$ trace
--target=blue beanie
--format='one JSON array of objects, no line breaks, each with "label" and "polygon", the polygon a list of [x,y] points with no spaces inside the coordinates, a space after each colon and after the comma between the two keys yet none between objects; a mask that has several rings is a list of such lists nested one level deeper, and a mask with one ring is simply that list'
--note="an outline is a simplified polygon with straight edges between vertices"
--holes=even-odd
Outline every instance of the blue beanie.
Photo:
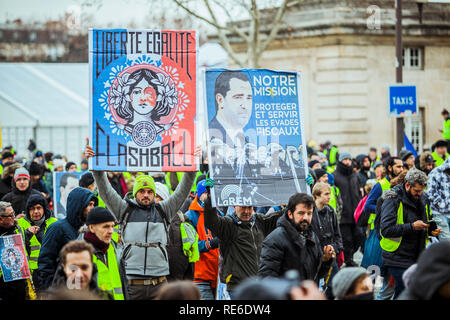
[{"label": "blue beanie", "polygon": [[204,192],[206,192],[205,180],[200,180],[202,181],[198,182],[197,187],[197,198],[201,198],[200,197]]}]

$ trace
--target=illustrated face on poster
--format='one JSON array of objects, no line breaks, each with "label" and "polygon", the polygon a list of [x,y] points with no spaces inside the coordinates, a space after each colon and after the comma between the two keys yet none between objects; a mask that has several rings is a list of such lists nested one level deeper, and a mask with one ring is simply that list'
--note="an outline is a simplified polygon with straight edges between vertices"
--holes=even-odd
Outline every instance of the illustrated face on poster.
[{"label": "illustrated face on poster", "polygon": [[296,192],[309,192],[305,182],[306,173],[306,148],[303,140],[299,84],[299,74],[292,72],[282,72],[248,69],[241,70],[207,69],[205,73],[205,89],[206,95],[209,161],[211,176],[216,182],[213,192],[214,204],[219,206],[238,205],[269,206],[286,204],[289,197]]},{"label": "illustrated face on poster", "polygon": [[79,181],[81,177],[85,172],[53,172],[54,196],[54,214],[56,218],[61,219],[66,217],[67,200],[68,196],[72,190],[79,186]]},{"label": "illustrated face on poster", "polygon": [[27,259],[24,248],[22,236],[19,233],[14,235],[4,236],[0,237],[0,264],[2,272],[3,279],[5,282],[29,278],[30,276],[30,272]]},{"label": "illustrated face on poster", "polygon": [[198,164],[193,155],[196,138],[194,118],[196,114],[196,65],[197,39],[195,31],[167,31],[111,29],[100,30],[90,30],[91,106],[91,132],[93,147],[96,155],[92,160],[92,170],[126,171],[196,171]]}]

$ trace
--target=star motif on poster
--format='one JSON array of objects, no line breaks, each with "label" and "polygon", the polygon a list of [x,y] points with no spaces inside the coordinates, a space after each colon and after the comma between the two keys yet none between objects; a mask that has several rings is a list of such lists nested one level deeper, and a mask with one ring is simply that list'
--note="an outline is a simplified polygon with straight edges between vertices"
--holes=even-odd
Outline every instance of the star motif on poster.
[{"label": "star motif on poster", "polygon": [[183,89],[184,89],[184,83],[180,81],[178,85],[178,88]]}]

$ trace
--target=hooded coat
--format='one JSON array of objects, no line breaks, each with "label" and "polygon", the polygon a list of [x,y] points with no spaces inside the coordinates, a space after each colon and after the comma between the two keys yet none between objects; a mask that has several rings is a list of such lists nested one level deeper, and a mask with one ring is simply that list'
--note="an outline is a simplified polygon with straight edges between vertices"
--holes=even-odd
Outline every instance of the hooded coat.
[{"label": "hooded coat", "polygon": [[[41,204],[44,208],[44,221],[36,235],[37,240],[42,244],[44,236],[45,228],[45,221],[52,217],[52,213],[46,200],[41,194],[32,194],[28,199],[26,206],[25,215],[24,219],[28,221],[32,226],[36,225],[32,219],[30,215],[29,211],[31,207],[37,204]],[[27,230],[24,230],[25,236],[25,243],[26,249],[29,255],[31,253],[30,242],[31,237],[32,238],[33,234]]]},{"label": "hooded coat", "polygon": [[337,167],[333,174],[335,179],[335,184],[340,190],[340,194],[342,199],[343,207],[342,212],[340,218],[340,224],[355,224],[354,217],[354,212],[358,204],[362,197],[360,190],[360,185],[358,176],[356,172],[354,172],[353,168],[345,165],[338,161]]},{"label": "hooded coat", "polygon": [[411,275],[409,287],[402,292],[398,298],[398,300],[430,300],[440,298],[438,292],[441,287],[450,282],[450,241],[443,241],[431,245],[420,255],[415,272]]},{"label": "hooded coat", "polygon": [[24,191],[17,190],[16,183],[12,178],[12,191],[5,195],[1,200],[11,203],[15,213],[15,215],[21,214],[25,214],[26,208],[26,204],[29,197],[33,194],[37,194],[41,195],[40,192],[32,188],[32,184],[30,179],[28,188]]},{"label": "hooded coat", "polygon": [[18,163],[7,163],[4,167],[3,171],[1,175],[0,184],[0,199],[1,199],[7,194],[12,191],[12,185],[13,179],[11,175],[10,177],[11,173],[13,176],[16,169],[21,167],[22,166]]},{"label": "hooded coat", "polygon": [[212,289],[216,287],[218,272],[219,252],[219,248],[211,248],[211,243],[215,236],[205,227],[204,208],[199,204],[197,194],[189,207],[189,210],[186,214],[189,219],[196,230],[199,236],[198,244],[200,253],[200,259],[195,263],[194,274],[194,282],[198,281],[202,282],[206,281],[210,282]]},{"label": "hooded coat", "polygon": [[59,253],[63,246],[70,241],[76,239],[78,235],[78,231],[83,224],[82,216],[84,210],[92,199],[97,205],[97,197],[88,189],[78,187],[73,190],[70,193],[67,200],[67,214],[66,218],[57,221],[49,226],[43,240],[38,260],[38,287],[42,289],[48,288],[51,284],[59,261]]},{"label": "hooded coat", "polygon": [[296,269],[299,273],[301,281],[308,279],[316,281],[325,276],[331,266],[332,258],[326,262],[322,262],[323,251],[319,240],[314,231],[310,228],[305,235],[301,234],[294,226],[285,213],[277,222],[277,228],[263,241],[258,276],[266,277],[270,276],[275,277],[280,277],[284,275],[287,270]]}]

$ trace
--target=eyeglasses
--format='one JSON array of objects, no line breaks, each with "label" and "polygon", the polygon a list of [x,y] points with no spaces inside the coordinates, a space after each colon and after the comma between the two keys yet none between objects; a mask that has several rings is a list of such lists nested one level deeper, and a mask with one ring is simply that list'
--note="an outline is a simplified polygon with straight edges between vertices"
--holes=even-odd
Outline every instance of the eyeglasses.
[{"label": "eyeglasses", "polygon": [[13,215],[0,215],[0,217],[5,218],[14,218],[15,217],[14,213]]}]

